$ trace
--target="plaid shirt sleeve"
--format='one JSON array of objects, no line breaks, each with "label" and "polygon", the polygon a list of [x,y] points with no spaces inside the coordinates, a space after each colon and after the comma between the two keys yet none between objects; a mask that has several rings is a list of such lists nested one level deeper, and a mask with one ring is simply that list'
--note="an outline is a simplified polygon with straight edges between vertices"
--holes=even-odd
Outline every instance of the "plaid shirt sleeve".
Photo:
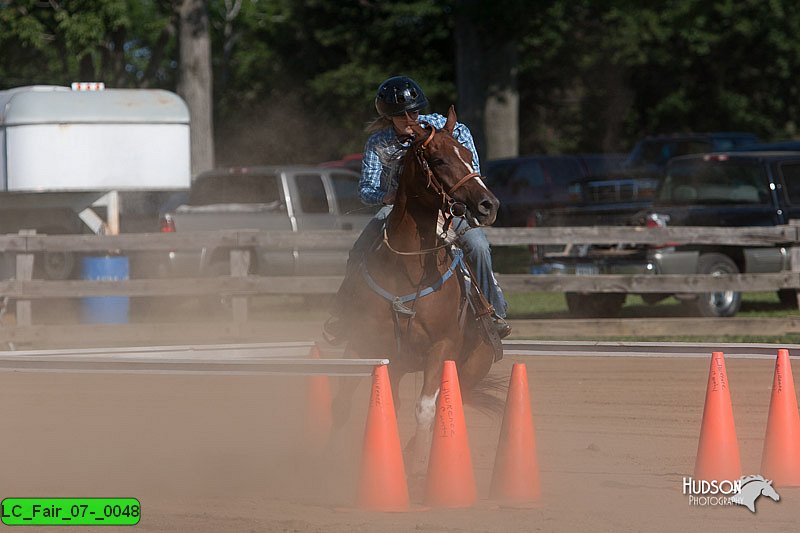
[{"label": "plaid shirt sleeve", "polygon": [[[462,145],[471,151],[472,155],[474,172],[480,173],[480,163],[473,137],[468,127],[464,124],[457,122],[454,128],[453,135]],[[424,115],[420,116],[420,122],[424,122],[433,126],[438,129],[443,128],[446,123],[446,117],[440,114],[434,113],[435,114]]]},{"label": "plaid shirt sleeve", "polygon": [[[396,187],[396,169],[381,159],[380,150],[386,152],[389,145],[394,144],[389,151],[395,154],[402,154],[405,149],[396,145],[396,136],[391,129],[387,129],[375,133],[369,137],[365,146],[362,164],[362,173],[359,183],[360,199],[367,205],[382,205],[384,197],[388,192]],[[480,173],[479,159],[472,135],[468,127],[458,122],[454,129],[454,137],[472,153],[474,171]],[[420,122],[424,122],[440,129],[446,124],[446,118],[440,114],[420,115]],[[392,183],[388,183],[391,179]]]},{"label": "plaid shirt sleeve", "polygon": [[380,136],[374,133],[368,140],[365,147],[362,165],[362,174],[359,183],[360,199],[367,205],[381,205],[386,192],[381,188],[382,182],[381,178],[383,171],[383,165],[380,159],[377,148],[380,141]]},{"label": "plaid shirt sleeve", "polygon": [[473,171],[479,173],[480,173],[480,164],[478,154],[475,145],[473,137],[469,129],[465,124],[457,123],[454,129],[454,136],[462,145],[470,150],[472,154],[473,164]]}]

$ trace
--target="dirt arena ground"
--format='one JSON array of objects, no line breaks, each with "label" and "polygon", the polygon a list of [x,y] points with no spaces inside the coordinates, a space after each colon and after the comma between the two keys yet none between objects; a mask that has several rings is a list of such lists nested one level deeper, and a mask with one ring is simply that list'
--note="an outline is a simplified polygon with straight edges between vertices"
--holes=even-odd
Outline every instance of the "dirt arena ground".
[{"label": "dirt arena ground", "polygon": [[[527,362],[537,438],[543,497],[538,508],[526,510],[497,508],[486,500],[501,419],[465,408],[480,502],[472,509],[423,511],[403,514],[366,513],[352,509],[369,387],[368,379],[362,379],[351,420],[346,429],[347,450],[333,460],[308,456],[302,434],[304,379],[293,377],[243,377],[0,373],[0,417],[4,423],[0,445],[0,496],[5,497],[137,497],[144,508],[140,525],[122,531],[305,532],[425,531],[444,532],[568,531],[795,531],[800,520],[800,489],[779,488],[781,502],[759,498],[755,515],[743,507],[692,508],[681,491],[681,477],[692,472],[700,427],[709,361],[698,359],[556,357],[506,358],[492,372],[509,377],[512,362]],[[731,359],[727,363],[744,472],[758,473],[773,371],[773,361]],[[411,436],[416,380],[409,375],[403,383],[399,423],[403,440]]]}]

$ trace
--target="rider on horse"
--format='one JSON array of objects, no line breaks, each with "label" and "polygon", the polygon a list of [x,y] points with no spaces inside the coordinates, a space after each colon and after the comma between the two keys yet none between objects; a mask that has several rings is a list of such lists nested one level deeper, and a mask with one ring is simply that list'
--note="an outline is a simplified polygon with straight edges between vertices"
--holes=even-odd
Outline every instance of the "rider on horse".
[{"label": "rider on horse", "polygon": [[[323,332],[329,343],[340,344],[349,333],[348,304],[358,277],[359,267],[364,257],[381,236],[385,221],[391,211],[397,187],[401,159],[411,145],[411,123],[423,123],[439,129],[445,126],[446,118],[439,114],[418,114],[428,103],[420,86],[413,79],[403,76],[386,79],[379,87],[374,103],[380,116],[366,129],[371,133],[364,150],[362,174],[359,184],[361,200],[368,205],[384,205],[368,224],[355,243],[349,255],[345,278],[335,298],[330,317],[323,327]],[[484,232],[479,228],[471,228],[464,217],[456,217],[450,226],[458,236],[456,244],[464,250],[466,259],[474,274],[479,289],[493,309],[493,319],[498,335],[502,338],[510,334],[511,328],[505,320],[507,305],[502,292],[493,274],[490,247]],[[472,152],[472,166],[475,172],[480,172],[479,161],[471,133],[465,124],[457,123],[452,134],[461,144]]]}]

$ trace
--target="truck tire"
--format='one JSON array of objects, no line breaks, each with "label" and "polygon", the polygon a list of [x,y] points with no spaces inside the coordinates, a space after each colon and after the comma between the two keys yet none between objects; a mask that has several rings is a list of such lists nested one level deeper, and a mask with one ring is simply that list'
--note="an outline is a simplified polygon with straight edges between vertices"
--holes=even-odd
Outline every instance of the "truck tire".
[{"label": "truck tire", "polygon": [[624,293],[579,293],[569,292],[565,294],[567,306],[571,315],[581,318],[613,318],[619,316],[621,310],[627,295]]},{"label": "truck tire", "polygon": [[34,262],[34,266],[38,263],[39,268],[37,268],[38,273],[37,277],[49,280],[68,280],[74,277],[75,270],[77,263],[77,259],[75,254],[71,252],[45,252],[38,255]]},{"label": "truck tire", "polygon": [[794,289],[781,289],[777,291],[780,304],[783,308],[792,308],[797,309],[798,305],[797,298],[797,291]]},{"label": "truck tire", "polygon": [[[700,317],[733,317],[741,307],[741,293],[736,291],[722,291],[724,292],[704,293],[698,294],[697,298],[693,301],[695,310]],[[715,253],[709,253],[700,255],[698,260],[697,273],[715,275],[736,274],[740,272],[734,261],[726,255]]]}]

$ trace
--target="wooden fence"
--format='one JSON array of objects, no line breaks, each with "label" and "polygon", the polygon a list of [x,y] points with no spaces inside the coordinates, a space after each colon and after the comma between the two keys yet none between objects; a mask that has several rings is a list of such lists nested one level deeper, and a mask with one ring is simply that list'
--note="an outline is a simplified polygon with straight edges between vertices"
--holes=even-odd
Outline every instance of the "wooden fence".
[{"label": "wooden fence", "polygon": [[[322,231],[305,233],[242,231],[212,231],[168,234],[127,234],[112,236],[78,235],[0,235],[0,251],[17,253],[17,279],[0,282],[0,294],[17,301],[17,327],[32,327],[28,301],[36,299],[125,295],[133,297],[223,295],[232,297],[233,324],[248,321],[248,296],[269,294],[330,294],[337,291],[341,276],[248,276],[250,250],[256,247],[283,250],[311,248],[348,249],[359,233],[350,231]],[[705,275],[589,275],[585,276],[508,274],[499,276],[500,284],[509,292],[532,291],[562,292],[566,291],[656,293],[680,292],[684,293],[726,290],[749,291],[767,291],[800,287],[800,247],[800,225],[732,228],[697,227],[648,228],[632,227],[489,228],[485,230],[493,246],[537,244],[615,244],[620,243],[661,245],[669,243],[761,246],[785,246],[793,258],[791,270],[773,274]],[[231,276],[208,278],[134,279],[119,281],[70,280],[64,281],[37,280],[32,278],[34,254],[40,252],[122,253],[155,252],[198,250],[203,248],[224,248],[230,250]],[[792,320],[783,331],[793,331],[797,325]],[[686,331],[676,322],[676,331]],[[737,319],[707,319],[729,321]],[[692,318],[693,327],[698,319]]]}]

